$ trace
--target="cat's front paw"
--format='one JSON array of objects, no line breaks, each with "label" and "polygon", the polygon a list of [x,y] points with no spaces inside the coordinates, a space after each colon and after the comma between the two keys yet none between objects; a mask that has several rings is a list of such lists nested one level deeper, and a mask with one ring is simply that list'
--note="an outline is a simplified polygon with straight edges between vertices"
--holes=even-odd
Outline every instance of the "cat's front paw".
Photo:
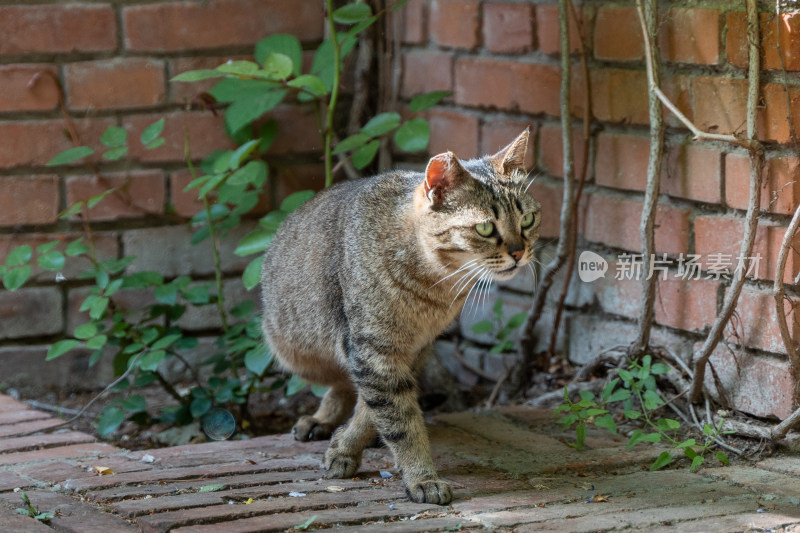
[{"label": "cat's front paw", "polygon": [[319,421],[311,416],[301,416],[291,430],[295,440],[303,441],[320,440],[325,440],[329,438],[335,428],[330,424]]},{"label": "cat's front paw", "polygon": [[325,458],[325,467],[327,471],[325,477],[329,479],[335,479],[350,478],[354,476],[360,466],[360,460],[359,458],[333,453],[329,449]]},{"label": "cat's front paw", "polygon": [[427,480],[416,483],[409,483],[406,487],[406,493],[410,500],[417,503],[429,503],[443,505],[449,504],[452,500],[452,489],[448,482],[438,479]]}]

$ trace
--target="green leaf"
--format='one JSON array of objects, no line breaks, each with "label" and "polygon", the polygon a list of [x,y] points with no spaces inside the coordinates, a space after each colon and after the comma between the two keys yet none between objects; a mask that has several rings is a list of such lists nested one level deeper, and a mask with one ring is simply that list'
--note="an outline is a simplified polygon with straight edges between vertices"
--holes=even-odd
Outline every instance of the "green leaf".
[{"label": "green leaf", "polygon": [[190,409],[191,415],[195,418],[199,418],[206,414],[212,407],[212,403],[210,398],[203,396],[201,397],[194,398],[190,405]]},{"label": "green leaf", "polygon": [[398,127],[402,119],[399,113],[393,112],[386,112],[377,115],[369,120],[361,129],[361,132],[371,137],[377,137],[389,132]]},{"label": "green leaf", "polygon": [[359,170],[364,168],[372,162],[376,155],[380,146],[380,141],[374,140],[359,148],[353,153],[352,158],[353,165]]},{"label": "green leaf", "polygon": [[324,83],[319,77],[312,74],[304,74],[306,75],[301,75],[287,83],[289,86],[304,90],[318,96],[323,95],[327,93],[327,89]]},{"label": "green leaf", "polygon": [[314,191],[308,190],[303,190],[291,194],[281,202],[280,209],[286,213],[291,213],[308,201],[314,196]]},{"label": "green leaf", "polygon": [[79,341],[72,339],[65,339],[67,340],[62,340],[55,343],[49,349],[46,357],[46,361],[48,361],[56,358],[75,348],[81,344]]},{"label": "green leaf", "polygon": [[105,191],[88,199],[86,202],[87,207],[90,209],[94,207],[100,203],[104,199],[109,195],[116,191],[116,187]]},{"label": "green leaf", "polygon": [[690,468],[690,472],[694,471],[698,468],[704,463],[704,459],[702,456],[698,455],[692,459],[692,462]]},{"label": "green leaf", "polygon": [[372,11],[370,7],[367,3],[349,3],[335,10],[333,14],[334,21],[341,24],[354,24],[372,16]]},{"label": "green leaf", "polygon": [[97,430],[100,437],[104,437],[117,429],[123,422],[125,418],[125,414],[123,410],[117,407],[108,407],[102,413],[97,423]]},{"label": "green leaf", "polygon": [[669,452],[664,451],[666,452],[662,452],[650,467],[650,471],[660,470],[672,462],[672,457]]},{"label": "green leaf", "polygon": [[292,375],[288,381],[286,385],[286,395],[291,396],[295,394],[304,388],[308,385],[305,381],[298,376]]},{"label": "green leaf", "polygon": [[612,415],[607,414],[602,416],[598,417],[594,420],[594,424],[599,427],[605,428],[612,433],[617,433],[617,426],[614,420]]},{"label": "green leaf", "polygon": [[246,267],[242,275],[243,286],[248,290],[251,290],[256,287],[260,283],[262,268],[263,258],[259,257],[255,257]]},{"label": "green leaf", "polygon": [[216,70],[206,69],[202,69],[198,70],[195,70],[184,72],[173,77],[169,81],[188,82],[193,82],[216,78],[224,77],[224,73]]},{"label": "green leaf", "polygon": [[342,140],[336,145],[332,152],[333,156],[361,147],[370,140],[369,136],[363,133],[357,133]]},{"label": "green leaf", "polygon": [[295,36],[288,34],[275,34],[261,40],[256,44],[254,56],[259,65],[263,65],[271,53],[279,53],[289,57],[293,65],[292,74],[296,76],[300,75],[302,63],[302,47],[300,42]]},{"label": "green leaf", "polygon": [[210,296],[208,288],[206,285],[200,285],[184,289],[181,293],[184,299],[195,305],[203,305],[210,302]]},{"label": "green leaf", "polygon": [[326,87],[326,93],[331,91],[333,83],[334,73],[334,56],[333,43],[329,37],[318,46],[312,61],[311,73],[317,75]]},{"label": "green leaf", "polygon": [[666,418],[662,418],[657,421],[657,427],[663,431],[672,431],[680,429],[681,423],[673,419]]},{"label": "green leaf", "polygon": [[146,410],[146,401],[144,397],[140,395],[133,395],[123,400],[122,404],[122,408],[129,413],[133,413],[142,412]]},{"label": "green leaf", "polygon": [[238,169],[247,157],[257,148],[260,141],[259,139],[254,139],[245,143],[234,151],[229,160],[228,169],[233,170]]},{"label": "green leaf", "polygon": [[159,147],[165,144],[166,140],[162,137],[154,140],[144,146],[146,150],[151,150]]},{"label": "green leaf", "polygon": [[257,119],[280,103],[286,94],[286,90],[272,90],[265,91],[260,94],[235,101],[225,112],[225,120],[227,125],[231,132],[236,132],[248,124]]},{"label": "green leaf", "polygon": [[152,344],[151,349],[156,350],[163,349],[171,345],[183,337],[181,334],[172,334],[163,337]]},{"label": "green leaf", "polygon": [[90,322],[85,324],[80,325],[75,328],[74,333],[75,338],[83,340],[89,339],[97,334],[97,327],[94,323]]},{"label": "green leaf", "polygon": [[646,409],[653,410],[664,404],[664,402],[661,398],[656,392],[650,390],[644,391],[643,397],[645,404]]},{"label": "green leaf", "polygon": [[142,370],[147,371],[155,371],[160,363],[166,356],[166,352],[163,350],[157,350],[146,353],[139,361],[139,366]]},{"label": "green leaf", "polygon": [[611,395],[607,400],[609,403],[621,401],[625,400],[631,397],[631,391],[628,389],[621,388],[614,391]]},{"label": "green leaf", "polygon": [[292,59],[283,53],[271,52],[263,63],[263,70],[269,78],[283,80],[289,77],[294,72],[294,67]]},{"label": "green leaf", "polygon": [[143,271],[134,273],[125,277],[123,281],[123,286],[126,288],[145,288],[163,284],[163,276],[157,272],[147,271]]},{"label": "green leaf", "polygon": [[252,76],[259,71],[259,65],[251,61],[239,60],[236,61],[230,60],[215,68],[218,71],[228,74]]},{"label": "green leaf", "polygon": [[59,250],[52,250],[37,258],[38,265],[44,269],[49,270],[59,270],[63,268],[65,264],[65,257]]},{"label": "green leaf", "polygon": [[310,517],[304,522],[300,524],[294,526],[293,529],[298,530],[306,530],[316,521],[317,517],[316,513]]},{"label": "green leaf", "polygon": [[267,348],[265,344],[262,344],[257,347],[250,350],[245,354],[244,362],[247,369],[257,376],[262,377],[264,373],[269,366],[272,360],[272,355]]},{"label": "green leaf", "polygon": [[697,445],[695,438],[690,438],[676,445],[675,448],[685,448],[692,449],[689,447]]},{"label": "green leaf", "polygon": [[208,193],[217,188],[224,182],[229,175],[225,173],[222,173],[211,176],[207,182],[201,187],[198,193],[198,197],[202,199],[206,197]]},{"label": "green leaf", "polygon": [[31,265],[26,265],[21,267],[15,268],[8,271],[3,275],[3,284],[6,289],[10,291],[14,291],[22,287],[29,278],[32,270]]},{"label": "green leaf", "polygon": [[89,252],[89,247],[83,243],[83,237],[81,237],[72,242],[68,244],[65,250],[66,255],[72,257],[84,254]]},{"label": "green leaf", "polygon": [[586,428],[585,424],[581,422],[577,425],[575,429],[576,437],[576,449],[580,450],[584,447],[586,435]]},{"label": "green leaf", "polygon": [[323,398],[330,388],[330,386],[314,384],[313,383],[310,387],[311,392],[318,398]]},{"label": "green leaf", "polygon": [[419,118],[415,118],[408,121],[398,128],[394,135],[394,139],[398,147],[405,151],[411,152],[420,151],[426,149],[429,141],[430,133],[429,123],[425,119]]},{"label": "green leaf", "polygon": [[629,419],[634,420],[639,419],[642,415],[642,413],[638,411],[634,410],[625,410],[624,412],[624,416]]},{"label": "green leaf", "polygon": [[141,143],[149,148],[152,143],[157,140],[162,133],[165,125],[165,118],[162,118],[155,122],[147,126],[140,136]]},{"label": "green leaf", "polygon": [[655,375],[659,375],[668,373],[672,368],[663,363],[656,363],[652,365],[650,372]]},{"label": "green leaf", "polygon": [[[97,335],[87,340],[85,344],[87,348],[95,350],[99,350],[105,346],[108,340],[107,335],[101,334],[102,335]],[[98,356],[103,354],[101,351]]]},{"label": "green leaf", "polygon": [[125,146],[119,147],[106,151],[102,156],[104,160],[111,161],[116,161],[127,155],[129,149]]},{"label": "green leaf", "polygon": [[100,137],[100,142],[105,146],[109,148],[116,148],[125,146],[127,139],[127,131],[123,128],[116,126],[109,126]]},{"label": "green leaf", "polygon": [[728,457],[725,453],[721,451],[717,451],[715,455],[720,462],[721,463],[727,466],[730,466],[730,461]]},{"label": "green leaf", "polygon": [[56,240],[37,246],[35,251],[39,254],[45,254],[50,251],[54,249],[58,245],[60,241]]},{"label": "green leaf", "polygon": [[661,442],[661,435],[658,433],[650,433],[646,434],[639,430],[634,430],[631,436],[627,445],[628,449],[641,442]]},{"label": "green leaf", "polygon": [[475,323],[472,327],[472,331],[477,334],[485,334],[491,332],[493,328],[493,322],[486,320]]},{"label": "green leaf", "polygon": [[76,215],[82,212],[83,208],[83,202],[79,201],[70,206],[69,208],[62,212],[58,214],[59,219],[65,219]]},{"label": "green leaf", "polygon": [[10,267],[23,265],[29,262],[32,258],[33,250],[31,246],[27,245],[23,245],[15,248],[6,256],[6,265]]},{"label": "green leaf", "polygon": [[206,485],[199,488],[197,492],[199,493],[212,492],[218,491],[224,489],[226,485],[222,484],[215,484],[211,485]]},{"label": "green leaf", "polygon": [[633,375],[627,370],[623,369],[619,369],[618,374],[622,380],[626,383],[630,383],[633,379]]},{"label": "green leaf", "polygon": [[268,172],[266,163],[262,161],[249,161],[246,165],[235,172],[228,178],[227,183],[234,186],[239,186],[251,184],[257,188],[263,186],[266,181]]},{"label": "green leaf", "polygon": [[513,314],[507,323],[506,327],[512,329],[520,327],[525,321],[527,317],[527,313],[523,312]]},{"label": "green leaf", "polygon": [[81,146],[68,149],[53,157],[45,166],[52,166],[65,165],[87,157],[93,154],[94,150],[85,146]]},{"label": "green leaf", "polygon": [[453,94],[449,91],[434,91],[417,95],[413,98],[409,104],[409,110],[413,112],[417,112],[426,110],[440,102],[444,98]]},{"label": "green leaf", "polygon": [[274,237],[275,233],[269,230],[257,229],[244,237],[240,240],[237,247],[234,251],[234,254],[240,256],[245,256],[262,252],[266,250]]},{"label": "green leaf", "polygon": [[260,137],[260,150],[263,154],[270,148],[277,134],[278,127],[277,123],[274,119],[270,119],[261,126]]}]

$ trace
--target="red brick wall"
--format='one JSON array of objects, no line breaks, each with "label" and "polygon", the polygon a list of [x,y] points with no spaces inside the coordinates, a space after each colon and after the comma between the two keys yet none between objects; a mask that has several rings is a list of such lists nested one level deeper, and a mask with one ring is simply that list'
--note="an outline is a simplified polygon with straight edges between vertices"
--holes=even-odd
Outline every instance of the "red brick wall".
[{"label": "red brick wall", "polygon": [[[108,124],[119,124],[134,133],[166,113],[166,146],[151,152],[133,152],[131,164],[100,167],[110,183],[129,180],[129,201],[113,200],[92,215],[103,222],[98,235],[102,255],[137,254],[140,258],[132,268],[157,268],[167,273],[209,274],[208,254],[188,246],[183,228],[167,215],[190,216],[198,207],[181,189],[189,179],[182,163],[183,127],[190,129],[194,158],[227,144],[220,117],[186,107],[197,87],[167,81],[182,70],[212,67],[229,58],[249,55],[255,42],[270,32],[293,32],[311,49],[323,36],[322,3],[291,0],[127,1],[30,5],[0,5],[0,255],[15,244],[70,238],[81,229],[75,221],[57,221],[56,214],[70,203],[103,187],[81,167],[56,174],[42,165],[68,145],[54,81],[45,75],[31,86],[31,79],[43,69],[53,72],[64,86],[67,109],[84,141],[92,146]],[[544,205],[542,261],[552,254],[561,196],[560,81],[557,6],[542,0],[410,0],[402,12],[402,100],[428,90],[451,90],[453,95],[431,111],[431,154],[451,149],[464,158],[497,150],[530,122],[536,127],[530,163],[538,177],[531,191]],[[577,52],[579,32],[586,36],[594,115],[589,161],[578,160],[577,171],[587,165],[588,182],[580,213],[580,250],[593,249],[612,261],[606,278],[589,285],[573,278],[562,348],[578,363],[599,350],[631,341],[639,296],[638,283],[613,279],[615,261],[621,252],[637,252],[648,146],[647,94],[640,31],[632,4],[589,0],[576,4],[582,27],[570,22],[573,51]],[[800,43],[800,15],[782,16],[779,38],[774,15],[762,12],[764,64],[759,130],[769,158],[756,250],[763,257],[758,280],[748,280],[725,346],[713,358],[736,406],[758,415],[786,415],[791,406],[788,364],[776,327],[769,290],[782,232],[800,194],[798,156],[791,144],[787,114],[800,131]],[[671,3],[661,14],[659,45],[664,65],[664,90],[700,128],[722,133],[741,132],[744,127],[747,58],[743,6],[704,0]],[[693,142],[678,121],[670,116],[656,239],[659,254],[738,253],[748,182],[746,153],[728,145]],[[74,303],[84,289],[73,281],[55,285],[51,273],[38,273],[37,285],[13,296],[0,291],[0,343],[45,345],[75,324]],[[720,307],[727,281],[683,281],[671,279],[660,283],[654,342],[669,344],[688,359]],[[320,175],[312,115],[289,105],[276,112],[285,133],[271,151],[275,194],[317,182]],[[585,83],[575,56],[573,99],[575,152],[581,153],[580,121]],[[531,280],[517,280],[502,294],[509,307],[526,308]],[[478,355],[476,361],[488,371],[500,374],[510,358]],[[790,282],[800,271],[800,261],[793,253],[785,279]],[[776,42],[781,43],[788,87],[784,87]],[[231,277],[243,266],[233,259],[225,264]],[[472,317],[465,317],[462,330],[469,337]],[[742,378],[743,369],[759,369]]]}]

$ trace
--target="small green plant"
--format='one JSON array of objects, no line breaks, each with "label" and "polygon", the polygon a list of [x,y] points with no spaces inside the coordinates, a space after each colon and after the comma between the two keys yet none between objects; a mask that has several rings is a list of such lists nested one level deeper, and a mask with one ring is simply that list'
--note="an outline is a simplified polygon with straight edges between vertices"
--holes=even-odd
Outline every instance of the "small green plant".
[{"label": "small green plant", "polygon": [[526,312],[520,312],[513,315],[507,320],[505,320],[502,300],[498,299],[493,307],[493,316],[491,320],[485,320],[475,323],[472,327],[473,332],[480,334],[492,334],[496,341],[494,346],[490,349],[490,353],[496,354],[513,352],[515,347],[512,337],[514,332],[523,325],[527,316]]},{"label": "small green plant", "polygon": [[27,494],[23,491],[19,491],[21,499],[25,507],[19,507],[15,509],[17,513],[30,517],[42,522],[48,522],[55,517],[55,513],[51,512],[44,512],[40,511],[33,506]]},{"label": "small green plant", "polygon": [[[714,448],[717,437],[727,432],[722,431],[723,417],[716,425],[704,424],[702,441],[698,443],[696,439],[678,440],[678,434],[681,429],[680,420],[657,416],[656,411],[666,404],[658,391],[656,376],[666,374],[672,370],[668,365],[658,362],[653,364],[651,356],[647,355],[640,360],[630,360],[627,368],[618,370],[618,376],[606,384],[599,398],[589,391],[581,391],[579,400],[573,403],[565,387],[564,394],[564,403],[556,409],[555,416],[562,415],[558,421],[565,430],[575,426],[576,441],[569,445],[579,450],[584,448],[587,426],[592,425],[604,428],[612,433],[617,433],[617,425],[608,408],[611,404],[620,404],[624,419],[640,421],[643,427],[633,431],[627,445],[628,449],[642,442],[666,442],[675,450],[691,460],[690,471],[694,471],[704,463],[706,454]],[[674,460],[673,454],[668,451],[663,451],[649,469],[656,470],[663,468]],[[727,455],[721,451],[715,451],[715,457],[724,465],[730,464]]]}]

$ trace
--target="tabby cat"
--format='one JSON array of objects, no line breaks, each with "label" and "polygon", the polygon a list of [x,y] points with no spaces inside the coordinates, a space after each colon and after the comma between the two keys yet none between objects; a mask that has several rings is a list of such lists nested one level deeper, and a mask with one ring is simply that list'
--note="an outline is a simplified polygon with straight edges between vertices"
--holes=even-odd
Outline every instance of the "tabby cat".
[{"label": "tabby cat", "polygon": [[496,280],[508,280],[531,261],[540,222],[540,205],[528,194],[524,161],[529,135],[528,128],[509,145],[493,156],[461,162],[451,151],[431,158],[424,173],[394,170],[371,178],[341,183],[321,192],[284,221],[262,263],[263,331],[270,348],[285,368],[309,382],[331,386],[314,415],[301,417],[292,430],[297,440],[325,439],[352,414],[348,423],[335,431],[324,458],[328,478],[351,478],[360,466],[362,451],[378,432],[393,453],[411,501],[447,504],[453,499],[450,485],[435,473],[421,409],[418,404],[416,376],[434,340],[459,314],[472,288]]}]

